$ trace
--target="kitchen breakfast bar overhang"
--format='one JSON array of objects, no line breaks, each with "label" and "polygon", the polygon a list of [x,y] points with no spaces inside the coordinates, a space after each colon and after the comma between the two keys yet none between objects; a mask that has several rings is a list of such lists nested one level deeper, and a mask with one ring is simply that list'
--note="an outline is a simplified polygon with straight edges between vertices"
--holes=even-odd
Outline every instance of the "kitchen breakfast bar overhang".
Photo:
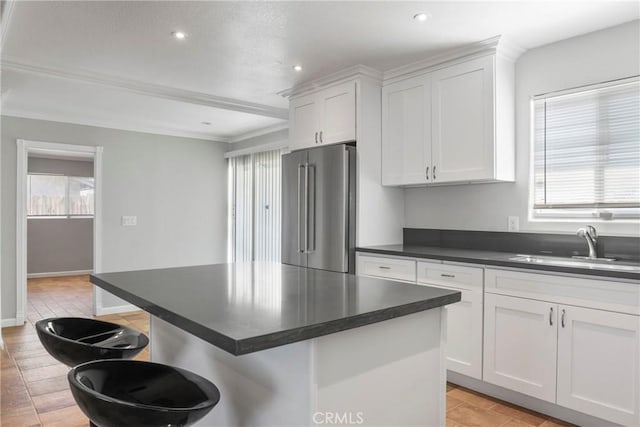
[{"label": "kitchen breakfast bar overhang", "polygon": [[320,425],[441,426],[445,424],[446,362],[444,352],[446,337],[446,305],[460,301],[460,292],[418,285],[266,262],[238,263],[96,274],[91,276],[92,283],[137,306],[151,314],[151,361],[185,368],[211,379],[221,390],[221,403],[197,426],[299,426]]}]

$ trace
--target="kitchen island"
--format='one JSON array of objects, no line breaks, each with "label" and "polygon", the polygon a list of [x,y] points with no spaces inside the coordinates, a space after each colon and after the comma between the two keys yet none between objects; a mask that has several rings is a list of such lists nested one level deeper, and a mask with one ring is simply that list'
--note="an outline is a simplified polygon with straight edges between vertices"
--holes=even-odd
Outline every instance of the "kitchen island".
[{"label": "kitchen island", "polygon": [[446,365],[444,355],[446,320],[444,305],[460,301],[460,293],[443,289],[272,263],[249,262],[241,263],[98,274],[90,276],[92,283],[151,313],[151,361],[185,368],[211,379],[220,389],[222,397],[217,407],[197,426],[294,426],[328,424],[333,425],[422,425],[437,426],[445,424]]}]

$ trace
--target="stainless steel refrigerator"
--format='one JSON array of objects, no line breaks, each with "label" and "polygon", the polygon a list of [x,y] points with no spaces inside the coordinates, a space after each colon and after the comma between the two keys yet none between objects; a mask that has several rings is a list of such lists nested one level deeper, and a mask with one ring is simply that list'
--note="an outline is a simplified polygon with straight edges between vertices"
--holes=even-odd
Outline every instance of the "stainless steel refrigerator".
[{"label": "stainless steel refrigerator", "polygon": [[356,152],[354,146],[339,144],[298,151],[284,155],[282,161],[282,263],[332,271],[355,273],[355,224]]}]

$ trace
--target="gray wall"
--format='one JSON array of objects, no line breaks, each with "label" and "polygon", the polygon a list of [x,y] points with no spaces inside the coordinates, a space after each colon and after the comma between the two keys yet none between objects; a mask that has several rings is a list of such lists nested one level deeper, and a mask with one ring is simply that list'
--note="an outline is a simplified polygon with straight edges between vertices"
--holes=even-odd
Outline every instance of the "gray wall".
[{"label": "gray wall", "polygon": [[[28,274],[39,273],[49,273],[88,270],[93,269],[93,220],[89,218],[29,218],[27,226],[27,270]],[[30,157],[28,161],[28,173],[47,173],[71,176],[89,177],[93,176],[93,162],[73,160]]]},{"label": "gray wall", "polygon": [[[520,57],[516,64],[516,183],[485,184],[405,189],[405,227],[507,231],[507,217],[511,215],[520,216],[520,231],[572,233],[583,224],[575,222],[536,222],[528,219],[530,127],[530,100],[533,95],[640,74],[640,20],[529,50]],[[640,235],[640,223],[636,221],[591,221],[603,234],[622,235]]]},{"label": "gray wall", "polygon": [[51,219],[39,218],[29,218],[27,226],[27,270],[29,274],[38,273],[49,273],[88,270],[93,269],[93,218],[55,218]]},{"label": "gray wall", "polygon": [[[227,190],[227,170],[223,154],[227,145],[208,141],[149,134],[45,121],[16,118],[3,116],[1,126],[1,190],[2,316],[6,319],[15,318],[16,286],[15,257],[16,162],[16,139],[22,139],[73,144],[103,146],[103,233],[102,254],[104,271],[115,271],[226,262]],[[121,227],[120,222],[121,215],[135,215],[139,218],[137,227]],[[117,298],[105,294],[104,305],[108,307],[123,304]]]}]

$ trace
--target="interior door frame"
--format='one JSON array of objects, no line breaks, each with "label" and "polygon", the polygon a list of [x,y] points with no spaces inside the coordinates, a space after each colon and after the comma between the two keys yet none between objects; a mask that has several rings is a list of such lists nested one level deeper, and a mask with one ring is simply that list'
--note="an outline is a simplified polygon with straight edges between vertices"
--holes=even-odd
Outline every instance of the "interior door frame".
[{"label": "interior door frame", "polygon": [[[94,198],[95,210],[93,224],[93,273],[100,273],[102,269],[102,159],[103,147],[24,140],[25,139],[17,139],[17,176],[16,199],[16,325],[23,325],[26,320],[27,296],[27,198],[28,160],[29,154],[58,155],[93,159],[94,169]],[[93,314],[95,315],[102,304],[100,291],[99,293],[93,285]]]}]

